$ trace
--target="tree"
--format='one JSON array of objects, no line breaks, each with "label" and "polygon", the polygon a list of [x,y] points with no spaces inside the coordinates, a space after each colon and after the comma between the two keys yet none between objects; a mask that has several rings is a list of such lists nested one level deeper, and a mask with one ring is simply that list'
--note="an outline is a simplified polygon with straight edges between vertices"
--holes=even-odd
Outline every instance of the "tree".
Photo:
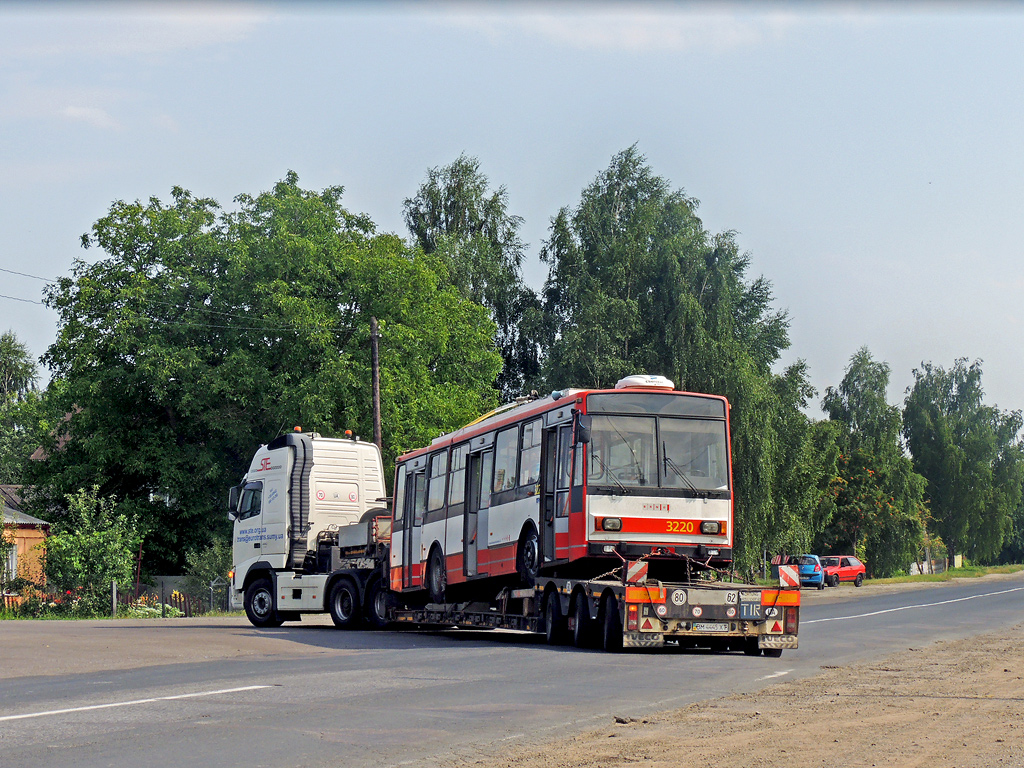
[{"label": "tree", "polygon": [[39,398],[36,389],[38,369],[26,346],[19,341],[12,330],[0,335],[0,484],[17,484],[21,482],[23,468],[36,447],[35,429]]},{"label": "tree", "polygon": [[326,434],[372,434],[369,327],[373,315],[380,321],[385,458],[426,443],[440,432],[460,426],[494,405],[493,382],[500,364],[486,310],[462,298],[438,273],[435,259],[412,251],[395,235],[377,235],[369,218],[349,212],[341,204],[341,187],[307,192],[292,172],[267,193],[237,197],[237,210],[223,213],[216,202],[175,187],[170,204],[117,201],[82,240],[86,247],[100,247],[107,256],[92,263],[76,262],[73,274],[49,289],[45,301],[59,313],[58,338],[43,357],[53,374],[50,399],[54,413],[67,415],[44,445],[49,458],[34,468],[43,503],[59,503],[65,493],[97,481],[102,496],[116,495],[125,513],[137,516],[146,534],[146,566],[165,571],[180,568],[185,553],[227,533],[223,502],[227,488],[238,481],[256,447],[295,425]]},{"label": "tree", "polygon": [[[812,521],[830,477],[827,433],[813,430],[799,409],[812,391],[802,361],[779,376],[770,370],[788,344],[787,314],[772,309],[771,285],[763,278],[746,280],[750,257],[740,252],[733,233],[709,234],[696,214],[698,201],[654,174],[634,146],[614,156],[609,166],[585,189],[578,207],[561,209],[554,219],[541,258],[550,266],[544,293],[547,333],[544,354],[547,387],[585,386],[608,387],[624,375],[640,372],[667,375],[682,389],[726,395],[731,403],[737,529],[736,558],[747,568],[760,561],[762,551],[810,541]],[[821,442],[822,454],[812,450],[815,441]]]},{"label": "tree", "polygon": [[887,404],[885,392],[891,371],[888,364],[874,360],[866,346],[852,356],[840,386],[826,390],[822,406],[838,429],[840,452],[837,475],[833,484],[834,512],[818,538],[817,546],[828,551],[854,553],[865,559],[870,570],[875,576],[889,576],[904,569],[915,559],[923,541],[926,512],[923,498],[925,479],[914,472],[910,460],[904,455],[900,439],[902,423],[899,407]]},{"label": "tree", "polygon": [[980,360],[968,365],[966,358],[957,359],[949,371],[927,362],[914,371],[915,382],[908,392],[904,412],[904,433],[917,471],[927,479],[927,493],[939,533],[952,554],[963,554],[976,562],[992,562],[998,557],[1004,544],[1015,542],[1013,520],[1019,513],[1024,475],[1024,448],[1019,437],[1022,423],[1021,411],[1003,411],[983,403],[982,370]]},{"label": "tree", "polygon": [[538,344],[542,317],[539,299],[522,281],[521,266],[525,247],[518,235],[523,219],[508,212],[508,195],[504,186],[490,191],[488,178],[480,171],[478,158],[462,155],[446,167],[431,168],[415,196],[404,201],[404,218],[411,234],[424,253],[435,257],[463,297],[488,309],[497,328],[496,343],[504,363],[498,378],[498,388],[504,401],[510,401],[536,383],[540,365]]},{"label": "tree", "polygon": [[67,594],[76,613],[95,614],[109,610],[111,584],[114,580],[123,587],[133,581],[135,561],[141,539],[136,519],[122,512],[113,497],[100,497],[98,485],[67,496],[67,512],[53,527],[46,541],[45,566],[48,588]]},{"label": "tree", "polygon": [[203,597],[207,595],[212,583],[219,579],[221,584],[227,584],[228,574],[233,564],[232,544],[219,539],[213,539],[207,548],[193,550],[186,555],[183,586],[187,594]]}]

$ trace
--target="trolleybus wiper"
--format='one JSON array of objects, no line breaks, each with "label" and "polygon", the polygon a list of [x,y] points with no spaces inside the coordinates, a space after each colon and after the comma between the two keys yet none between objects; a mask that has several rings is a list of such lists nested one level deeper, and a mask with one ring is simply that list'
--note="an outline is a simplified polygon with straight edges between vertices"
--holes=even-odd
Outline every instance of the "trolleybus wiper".
[{"label": "trolleybus wiper", "polygon": [[667,444],[663,442],[663,453],[665,466],[673,470],[687,486],[691,491],[699,497],[706,497],[707,493],[699,490],[692,482],[689,478],[676,464],[669,456],[667,450]]},{"label": "trolleybus wiper", "polygon": [[614,474],[607,466],[596,452],[592,452],[591,455],[601,466],[605,474],[617,487],[622,495],[626,495],[628,492],[626,488],[618,479]]},{"label": "trolleybus wiper", "polygon": [[646,480],[642,466],[639,461],[634,450],[629,442],[619,429],[615,426],[613,418],[608,420],[611,427],[620,438],[631,454],[633,464],[637,474],[637,478],[641,486],[646,485]]}]

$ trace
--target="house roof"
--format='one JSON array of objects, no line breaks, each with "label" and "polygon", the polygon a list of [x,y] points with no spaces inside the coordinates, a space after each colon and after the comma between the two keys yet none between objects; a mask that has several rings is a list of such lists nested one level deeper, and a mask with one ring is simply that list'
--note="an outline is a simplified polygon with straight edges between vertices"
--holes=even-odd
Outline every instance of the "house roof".
[{"label": "house roof", "polygon": [[20,510],[22,505],[21,492],[23,486],[17,485],[0,485],[0,502],[7,508],[15,510]]},{"label": "house roof", "polygon": [[20,511],[13,509],[5,504],[3,508],[2,520],[5,526],[12,525],[20,527],[33,527],[40,526],[49,529],[50,525],[49,523]]}]

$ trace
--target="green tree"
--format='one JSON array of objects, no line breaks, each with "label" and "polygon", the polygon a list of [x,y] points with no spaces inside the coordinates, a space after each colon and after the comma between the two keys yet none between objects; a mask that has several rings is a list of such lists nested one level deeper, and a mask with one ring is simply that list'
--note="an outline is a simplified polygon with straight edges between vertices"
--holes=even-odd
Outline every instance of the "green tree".
[{"label": "green tree", "polygon": [[444,268],[451,282],[465,298],[488,308],[497,330],[495,340],[504,362],[497,384],[503,399],[508,402],[538,382],[542,315],[539,298],[522,281],[521,267],[525,246],[518,235],[523,219],[508,212],[508,195],[504,186],[492,191],[486,176],[480,171],[478,158],[463,155],[447,166],[430,169],[415,196],[404,201],[404,218],[411,234],[424,253],[434,256]]},{"label": "green tree", "polygon": [[1004,544],[1015,542],[1014,519],[1019,513],[1024,472],[1024,448],[1019,437],[1022,423],[1021,411],[1003,411],[983,403],[982,370],[980,360],[968,365],[966,359],[960,358],[949,371],[927,362],[914,371],[915,382],[909,390],[904,409],[904,433],[917,471],[927,479],[927,493],[939,533],[952,554],[963,554],[975,562],[991,562],[998,558]]},{"label": "green tree", "polygon": [[21,482],[24,467],[36,447],[36,431],[39,396],[36,386],[38,378],[38,368],[27,347],[19,341],[12,330],[0,335],[0,484],[17,484]]},{"label": "green tree", "polygon": [[135,565],[141,537],[135,518],[122,512],[113,497],[100,497],[98,485],[66,496],[67,512],[53,527],[46,541],[45,566],[48,589],[68,593],[76,612],[83,614],[103,613],[109,611],[111,582],[115,581],[122,587],[134,581]]},{"label": "green tree", "polygon": [[213,539],[207,548],[191,550],[186,556],[183,585],[186,594],[202,597],[208,596],[211,583],[215,582],[219,579],[221,583],[227,583],[227,575],[233,564],[232,544],[228,541]]},{"label": "green tree", "polygon": [[[614,156],[610,165],[585,189],[578,207],[564,208],[554,217],[542,257],[550,269],[543,293],[546,313],[545,372],[548,387],[611,386],[621,376],[640,372],[666,375],[683,389],[726,395],[731,403],[737,529],[736,558],[745,568],[760,562],[761,551],[808,541],[813,532],[814,516],[831,476],[827,432],[814,429],[798,410],[812,391],[802,361],[778,376],[771,369],[789,343],[787,314],[772,309],[772,288],[765,278],[747,279],[750,257],[740,252],[733,233],[709,234],[696,214],[698,202],[653,173],[634,146]],[[817,440],[823,452],[812,449]]]},{"label": "green tree", "polygon": [[439,274],[435,259],[412,251],[395,235],[377,235],[369,218],[349,212],[341,204],[341,187],[308,192],[291,172],[269,192],[237,197],[237,210],[223,213],[216,202],[175,187],[171,202],[116,202],[82,239],[85,247],[99,247],[107,255],[91,264],[76,262],[73,274],[50,288],[45,301],[59,313],[59,336],[43,358],[53,373],[50,398],[55,413],[65,414],[45,446],[49,459],[34,468],[43,503],[59,503],[65,493],[97,481],[102,495],[116,495],[126,513],[137,516],[146,533],[146,566],[166,572],[181,567],[184,554],[227,532],[222,502],[228,486],[237,483],[256,447],[295,425],[326,434],[371,434],[369,324],[374,315],[381,327],[381,383],[385,458],[426,443],[440,432],[457,427],[494,405],[493,382],[500,366],[486,309],[462,298]]},{"label": "green tree", "polygon": [[925,479],[914,472],[910,460],[904,455],[900,439],[902,423],[899,407],[888,404],[885,391],[889,383],[890,367],[885,362],[874,361],[867,347],[862,347],[852,356],[841,384],[827,389],[822,404],[831,421],[838,426],[839,463],[837,475],[833,484],[834,509],[830,519],[818,537],[816,546],[828,551],[854,553],[865,559],[873,576],[889,576],[904,569],[916,558],[923,539],[926,511],[923,498]]}]

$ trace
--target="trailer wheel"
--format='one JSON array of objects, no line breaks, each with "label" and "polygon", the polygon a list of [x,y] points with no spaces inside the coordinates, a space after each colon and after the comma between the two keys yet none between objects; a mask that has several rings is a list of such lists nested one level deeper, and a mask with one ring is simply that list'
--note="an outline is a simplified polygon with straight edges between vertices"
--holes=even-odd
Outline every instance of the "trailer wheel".
[{"label": "trailer wheel", "polygon": [[520,537],[517,549],[517,571],[523,586],[530,587],[534,586],[539,571],[540,559],[539,537],[536,528],[531,524],[525,527]]},{"label": "trailer wheel", "polygon": [[574,619],[574,624],[572,632],[573,645],[578,648],[591,648],[594,644],[592,621],[589,610],[588,599],[584,594],[579,593],[574,601],[573,615]]},{"label": "trailer wheel", "polygon": [[348,578],[340,578],[334,584],[331,589],[329,601],[329,609],[331,617],[336,627],[343,629],[353,628],[358,622],[360,612],[359,593],[353,581]]},{"label": "trailer wheel", "polygon": [[274,592],[272,582],[267,578],[262,578],[253,581],[245,591],[244,602],[244,607],[247,617],[252,624],[259,628],[270,628],[280,626],[283,622],[275,609]]},{"label": "trailer wheel", "polygon": [[365,620],[371,629],[382,629],[388,624],[387,609],[387,595],[383,585],[383,580],[378,574],[371,578],[366,590],[365,604],[366,608]]},{"label": "trailer wheel", "polygon": [[754,638],[746,638],[743,643],[743,651],[746,656],[761,656],[761,650],[758,644],[757,637]]},{"label": "trailer wheel", "polygon": [[444,603],[447,583],[446,571],[443,557],[439,549],[435,546],[432,550],[428,560],[427,573],[427,585],[431,601],[435,603]]},{"label": "trailer wheel", "polygon": [[622,620],[619,614],[617,599],[613,595],[607,594],[602,602],[601,617],[601,646],[607,652],[619,652],[623,646],[623,631]]},{"label": "trailer wheel", "polygon": [[545,630],[546,642],[550,645],[561,645],[565,643],[567,627],[565,619],[562,614],[559,595],[552,590],[546,596],[544,608]]},{"label": "trailer wheel", "polygon": [[776,648],[774,649],[764,649],[763,652],[764,656],[768,657],[777,658],[781,657],[783,649]]}]

